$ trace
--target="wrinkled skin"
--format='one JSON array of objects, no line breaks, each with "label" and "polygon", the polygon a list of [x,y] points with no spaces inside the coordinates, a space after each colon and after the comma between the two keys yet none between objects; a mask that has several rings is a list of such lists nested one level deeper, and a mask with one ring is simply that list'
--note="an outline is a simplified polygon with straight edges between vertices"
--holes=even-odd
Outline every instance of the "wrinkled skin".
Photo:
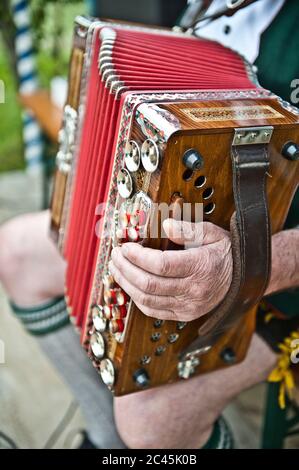
[{"label": "wrinkled skin", "polygon": [[114,248],[109,268],[116,281],[129,295],[141,311],[146,315],[165,320],[191,321],[209,312],[223,300],[230,286],[233,266],[229,233],[214,224],[207,222],[195,224],[167,219],[164,223],[164,229],[169,239],[178,244],[185,245],[186,250],[170,251],[163,251],[146,248],[134,243],[126,243],[120,248]]}]

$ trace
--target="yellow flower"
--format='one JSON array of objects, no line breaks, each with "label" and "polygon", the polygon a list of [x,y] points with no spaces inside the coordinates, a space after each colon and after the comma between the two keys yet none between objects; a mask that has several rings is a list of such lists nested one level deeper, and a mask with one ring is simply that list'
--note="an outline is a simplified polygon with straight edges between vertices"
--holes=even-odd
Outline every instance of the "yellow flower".
[{"label": "yellow flower", "polygon": [[295,386],[295,383],[293,373],[291,370],[291,363],[290,359],[292,351],[291,343],[293,339],[299,339],[299,332],[293,332],[290,336],[285,339],[284,342],[279,344],[278,347],[281,353],[278,358],[277,366],[270,374],[268,378],[268,382],[281,382],[279,392],[279,398],[278,396],[279,405],[283,410],[286,405],[286,395],[290,398],[292,398],[292,394]]}]

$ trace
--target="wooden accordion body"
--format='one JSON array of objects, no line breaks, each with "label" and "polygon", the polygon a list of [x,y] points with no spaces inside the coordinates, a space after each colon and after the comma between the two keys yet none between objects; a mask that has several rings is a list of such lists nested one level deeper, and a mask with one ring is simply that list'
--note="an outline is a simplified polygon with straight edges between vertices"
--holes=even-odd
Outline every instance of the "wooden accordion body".
[{"label": "wooden accordion body", "polygon": [[[174,32],[97,21],[92,23],[79,17],[75,27],[75,44],[70,66],[70,90],[61,140],[52,206],[52,232],[67,263],[66,297],[71,317],[81,334],[81,342],[108,387],[118,396],[221,368],[240,361],[245,357],[255,326],[256,307],[250,309],[213,344],[184,354],[185,349],[197,338],[199,328],[205,321],[205,317],[188,323],[156,320],[143,315],[123,291],[114,282],[107,269],[112,247],[128,241],[139,242],[139,228],[150,216],[153,203],[172,203],[178,199],[193,204],[202,202],[204,219],[228,230],[234,207],[231,155],[232,145],[266,143],[268,148],[270,163],[267,187],[272,233],[281,230],[298,183],[298,163],[282,156],[282,150],[288,142],[299,142],[299,119],[297,110],[260,86],[250,67],[240,56],[216,43]],[[166,242],[159,237],[146,239],[147,246],[163,250]],[[190,151],[200,154],[200,165],[194,168],[184,158]],[[122,227],[118,226],[121,212]]]}]

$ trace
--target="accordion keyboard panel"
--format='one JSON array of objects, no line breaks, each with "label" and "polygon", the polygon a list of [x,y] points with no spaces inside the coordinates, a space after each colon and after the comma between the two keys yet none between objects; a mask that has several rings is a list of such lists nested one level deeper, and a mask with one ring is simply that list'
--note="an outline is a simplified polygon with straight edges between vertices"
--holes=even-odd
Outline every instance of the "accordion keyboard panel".
[{"label": "accordion keyboard panel", "polygon": [[[131,392],[148,387],[176,381],[179,377],[186,378],[196,373],[201,373],[229,366],[242,360],[247,350],[255,324],[255,309],[251,309],[243,320],[228,332],[211,348],[205,346],[196,356],[182,362],[182,351],[196,338],[198,329],[205,320],[201,319],[189,323],[157,320],[149,318],[141,313],[136,306],[127,304],[128,312],[124,317],[119,316],[117,301],[109,307],[111,300],[106,298],[103,304],[108,311],[107,319],[113,320],[117,318],[121,325],[121,329],[107,333],[107,324],[103,335],[110,338],[107,344],[113,344],[112,349],[107,348],[107,358],[113,361],[118,380],[115,385],[115,394],[121,394]],[[203,219],[229,229],[229,222],[234,209],[232,186],[232,175],[230,154],[235,122],[226,121],[224,129],[194,130],[190,129],[177,132],[169,139],[166,146],[160,145],[161,164],[159,169],[155,170],[153,180],[148,183],[144,174],[137,176],[135,172],[130,173],[136,193],[129,199],[135,201],[137,195],[147,187],[146,195],[148,199],[171,204],[175,195],[192,204],[201,203],[203,207]],[[273,234],[283,227],[288,208],[284,201],[291,201],[298,182],[298,166],[282,157],[281,150],[288,139],[296,139],[298,130],[294,125],[296,117],[282,115],[277,111],[275,118],[281,123],[284,119],[286,127],[275,130],[269,150],[271,162],[268,189]],[[189,170],[184,162],[184,155],[191,149],[196,150],[203,158],[201,169]],[[146,244],[152,248],[165,249],[165,240],[158,238],[146,239]],[[137,237],[126,238],[128,232],[118,240],[119,244],[128,241],[139,241]],[[143,143],[139,132],[133,131],[136,144],[141,148]],[[117,292],[118,288],[111,280],[110,289]],[[275,102],[270,104],[273,110],[280,108]],[[281,182],[278,196],[277,192],[277,181]],[[93,332],[93,325],[91,321],[88,328]],[[162,105],[173,110],[174,105]],[[92,349],[88,349],[94,360]],[[266,124],[264,120],[258,124]],[[144,173],[144,169],[136,171]],[[101,361],[96,364],[100,368]],[[123,333],[126,322],[125,336]],[[142,135],[145,140],[148,135]],[[132,226],[134,230],[135,220]]]}]

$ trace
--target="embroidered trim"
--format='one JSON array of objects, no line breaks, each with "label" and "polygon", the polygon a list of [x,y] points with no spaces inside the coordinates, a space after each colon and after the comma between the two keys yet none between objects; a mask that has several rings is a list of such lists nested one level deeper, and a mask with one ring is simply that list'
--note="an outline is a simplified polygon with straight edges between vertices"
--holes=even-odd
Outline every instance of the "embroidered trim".
[{"label": "embroidered trim", "polygon": [[238,121],[254,119],[261,119],[265,118],[270,119],[274,119],[278,118],[285,119],[284,116],[270,106],[266,105],[257,105],[255,106],[247,106],[225,107],[215,107],[199,109],[200,108],[180,108],[180,112],[181,111],[194,121],[199,122],[203,122],[224,121],[229,120],[233,121],[238,120]]}]

